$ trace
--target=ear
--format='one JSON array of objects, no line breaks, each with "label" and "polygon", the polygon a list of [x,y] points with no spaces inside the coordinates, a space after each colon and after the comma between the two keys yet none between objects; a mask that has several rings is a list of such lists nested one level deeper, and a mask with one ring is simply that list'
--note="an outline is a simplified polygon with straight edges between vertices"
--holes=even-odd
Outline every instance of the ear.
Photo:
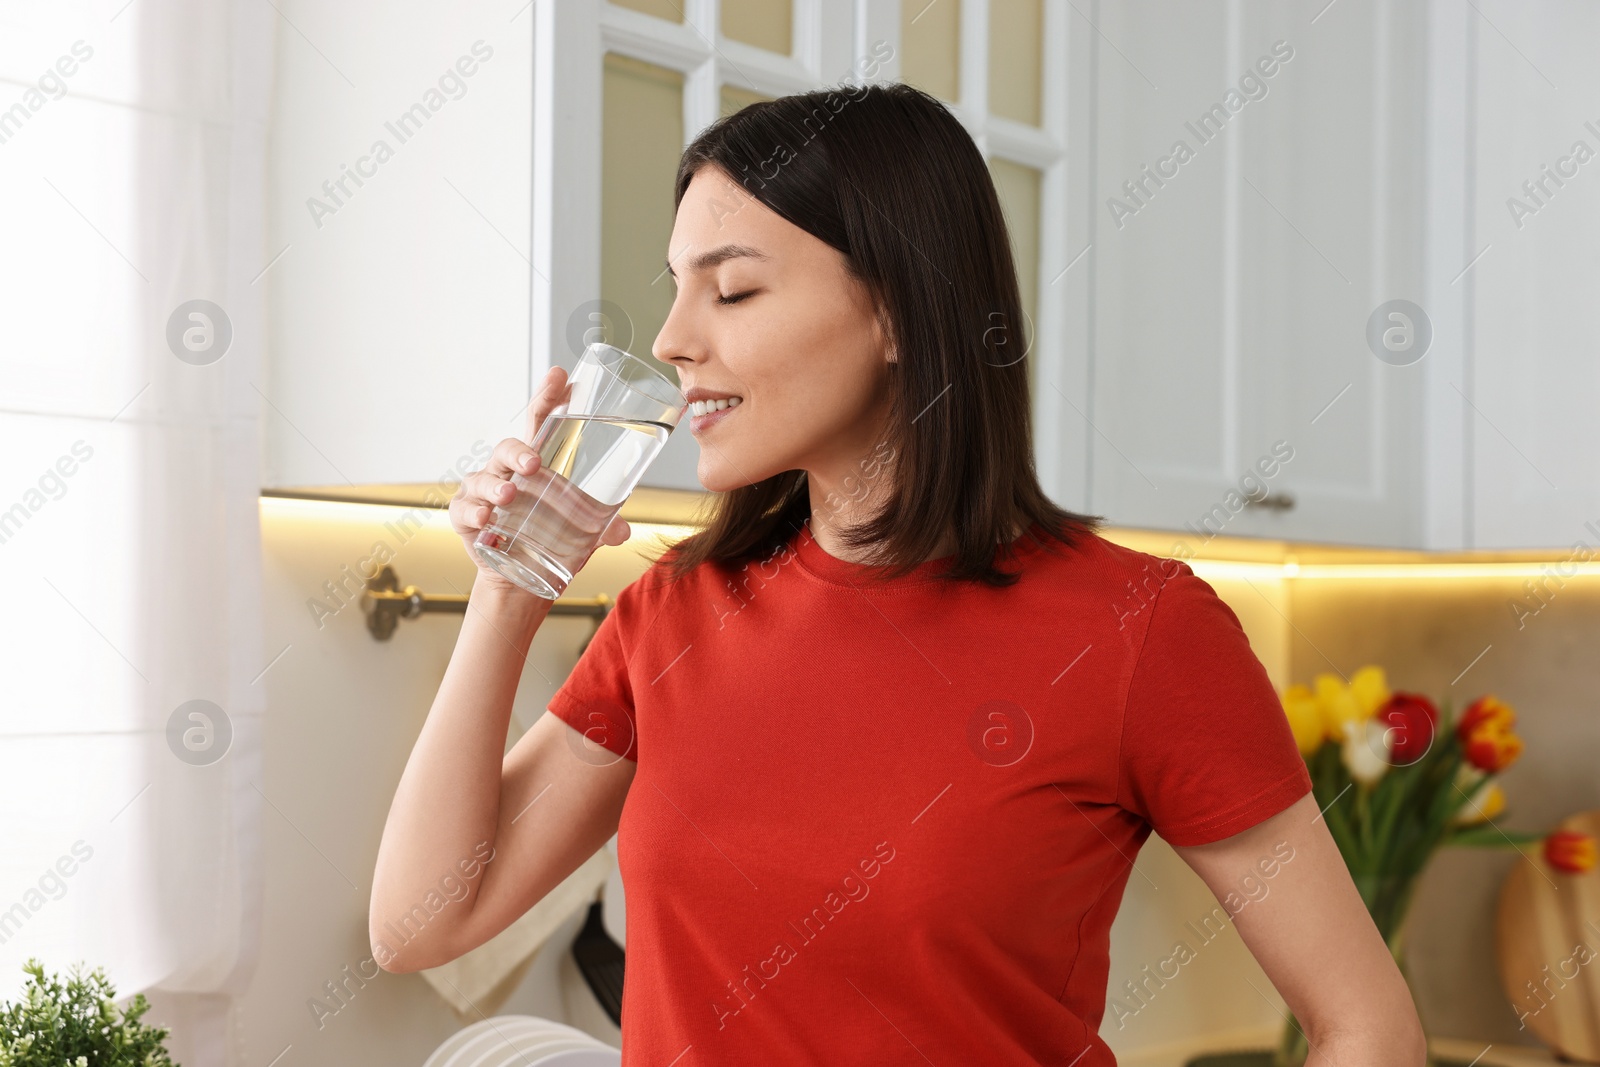
[{"label": "ear", "polygon": [[880,301],[877,305],[877,313],[875,319],[875,331],[880,345],[884,347],[886,363],[898,363],[898,347],[894,339],[894,332],[887,312]]}]

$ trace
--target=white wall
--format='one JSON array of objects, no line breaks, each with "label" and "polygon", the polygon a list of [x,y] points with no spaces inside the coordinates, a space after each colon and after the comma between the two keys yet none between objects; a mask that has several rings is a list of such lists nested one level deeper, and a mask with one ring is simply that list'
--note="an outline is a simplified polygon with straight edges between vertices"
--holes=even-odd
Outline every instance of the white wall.
[{"label": "white wall", "polygon": [[[333,1016],[320,1018],[307,1002],[326,995],[322,984],[370,959],[367,912],[376,852],[393,792],[447,665],[459,627],[459,616],[431,615],[403,622],[388,642],[370,636],[358,603],[340,607],[322,588],[371,553],[375,540],[388,544],[400,582],[439,593],[469,590],[474,569],[441,512],[410,512],[429,524],[407,540],[389,528],[406,509],[267,500],[261,504],[266,643],[277,660],[263,678],[269,705],[264,743],[265,910],[260,962],[254,981],[236,1008],[235,1064],[265,1065],[291,1044],[285,1063],[342,1065],[357,1063],[419,1064],[445,1038],[479,1016],[459,1017],[419,974],[379,974]],[[593,623],[584,618],[554,617],[536,635],[514,708],[508,748],[537,717],[571,668]],[[505,1005],[486,1014],[528,1014],[568,1021],[556,978],[558,963],[582,922],[576,913],[548,942]],[[616,591],[643,570],[645,561],[626,548],[602,548],[573,582],[571,596]],[[340,609],[319,628],[307,603],[314,597]]]}]

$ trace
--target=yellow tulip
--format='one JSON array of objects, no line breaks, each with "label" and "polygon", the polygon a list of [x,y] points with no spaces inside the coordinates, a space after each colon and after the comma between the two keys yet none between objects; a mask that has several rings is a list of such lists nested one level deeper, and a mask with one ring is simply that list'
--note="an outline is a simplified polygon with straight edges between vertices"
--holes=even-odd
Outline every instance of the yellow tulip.
[{"label": "yellow tulip", "polygon": [[1345,724],[1350,723],[1362,723],[1371,716],[1363,714],[1362,707],[1356,696],[1338,675],[1331,673],[1321,673],[1313,677],[1313,688],[1322,711],[1325,735],[1341,739],[1345,737]]},{"label": "yellow tulip", "polygon": [[1392,694],[1387,684],[1385,672],[1382,667],[1369,664],[1358,669],[1351,675],[1348,688],[1353,693],[1364,716],[1370,718],[1388,701]]},{"label": "yellow tulip", "polygon": [[1283,707],[1299,750],[1303,756],[1313,754],[1327,737],[1321,704],[1308,685],[1295,683],[1285,691],[1282,697]]},{"label": "yellow tulip", "polygon": [[1460,826],[1477,825],[1495,817],[1505,810],[1506,798],[1503,790],[1497,781],[1490,779],[1485,781],[1453,819],[1454,824]]}]

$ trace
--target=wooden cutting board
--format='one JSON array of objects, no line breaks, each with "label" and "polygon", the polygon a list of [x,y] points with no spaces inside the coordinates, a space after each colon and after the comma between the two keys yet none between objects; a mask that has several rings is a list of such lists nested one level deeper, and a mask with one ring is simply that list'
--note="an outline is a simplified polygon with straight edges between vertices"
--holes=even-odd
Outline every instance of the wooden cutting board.
[{"label": "wooden cutting board", "polygon": [[[1553,869],[1544,861],[1541,845],[1520,846],[1527,860],[1514,863],[1501,888],[1496,919],[1496,953],[1501,985],[1521,1024],[1559,1053],[1576,1062],[1600,1064],[1600,867],[1578,875]],[[1574,813],[1558,827],[1600,837],[1600,810]]]}]

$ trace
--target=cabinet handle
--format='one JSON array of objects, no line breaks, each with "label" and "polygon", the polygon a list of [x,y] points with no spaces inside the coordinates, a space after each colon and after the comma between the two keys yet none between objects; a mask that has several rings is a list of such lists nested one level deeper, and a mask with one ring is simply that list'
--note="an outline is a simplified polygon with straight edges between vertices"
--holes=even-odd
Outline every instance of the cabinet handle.
[{"label": "cabinet handle", "polygon": [[1246,498],[1246,506],[1251,507],[1279,511],[1288,511],[1294,507],[1295,499],[1291,493],[1285,492],[1269,492],[1261,496]]}]

